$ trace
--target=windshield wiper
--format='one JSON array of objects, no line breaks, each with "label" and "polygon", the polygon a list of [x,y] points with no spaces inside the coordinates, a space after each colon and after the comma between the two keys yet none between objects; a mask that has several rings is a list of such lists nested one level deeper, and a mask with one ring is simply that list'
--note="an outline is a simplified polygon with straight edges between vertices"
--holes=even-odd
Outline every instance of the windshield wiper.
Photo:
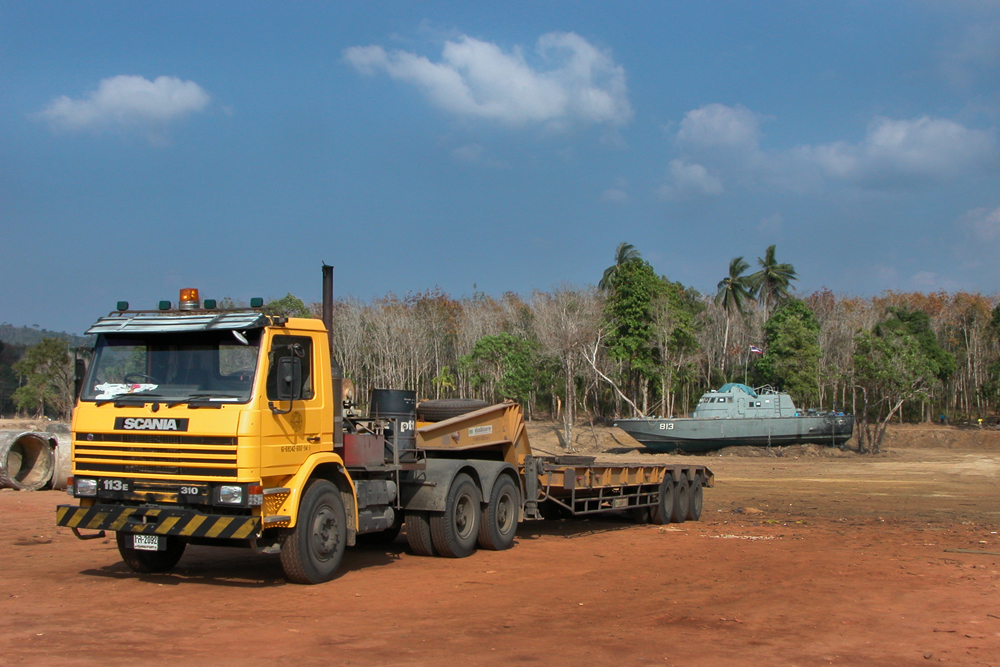
[{"label": "windshield wiper", "polygon": [[98,407],[108,403],[114,403],[117,407],[119,403],[124,404],[143,405],[146,403],[154,401],[146,400],[148,398],[155,399],[164,397],[162,394],[153,394],[143,393],[141,394],[123,394],[108,398],[95,400],[95,406]]},{"label": "windshield wiper", "polygon": [[210,400],[213,399],[235,399],[238,401],[243,396],[231,394],[203,393],[193,394],[185,398],[168,402],[166,407],[171,408],[181,405],[186,404],[190,407],[221,407],[224,403],[234,402],[229,400]]}]

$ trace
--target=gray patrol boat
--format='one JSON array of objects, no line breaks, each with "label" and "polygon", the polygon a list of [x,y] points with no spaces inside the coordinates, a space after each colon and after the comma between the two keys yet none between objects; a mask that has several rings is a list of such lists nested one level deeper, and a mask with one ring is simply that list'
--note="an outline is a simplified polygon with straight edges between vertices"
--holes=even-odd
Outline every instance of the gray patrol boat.
[{"label": "gray patrol boat", "polygon": [[674,450],[690,453],[702,453],[730,446],[774,446],[796,444],[821,444],[833,446],[843,445],[853,434],[854,416],[842,413],[821,413],[814,410],[799,411],[789,395],[767,386],[755,390],[743,384],[728,383],[718,390],[704,393],[690,418],[640,418],[615,420],[614,424],[649,449],[669,452]]}]

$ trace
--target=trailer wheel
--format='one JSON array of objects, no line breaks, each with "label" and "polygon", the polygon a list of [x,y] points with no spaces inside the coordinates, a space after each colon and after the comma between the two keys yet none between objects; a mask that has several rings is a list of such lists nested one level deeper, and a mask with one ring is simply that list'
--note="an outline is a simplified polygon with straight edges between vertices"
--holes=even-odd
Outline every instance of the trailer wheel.
[{"label": "trailer wheel", "polygon": [[482,500],[479,490],[470,477],[464,473],[456,476],[449,490],[444,513],[434,513],[430,514],[430,525],[433,544],[439,555],[451,558],[463,558],[474,552],[478,535]]},{"label": "trailer wheel", "polygon": [[163,551],[150,551],[138,550],[132,547],[134,533],[119,531],[116,535],[116,541],[119,552],[123,560],[130,569],[138,573],[159,573],[169,571],[178,563],[184,552],[186,543],[176,536],[166,536],[167,548]]},{"label": "trailer wheel", "polygon": [[417,417],[422,421],[433,422],[442,421],[490,406],[485,400],[462,398],[460,399],[436,399],[423,401],[416,406]]},{"label": "trailer wheel", "polygon": [[301,500],[297,524],[287,535],[282,545],[280,556],[282,567],[289,581],[301,584],[316,584],[331,580],[339,567],[345,551],[347,539],[347,526],[345,510],[339,489],[330,481],[320,479],[310,482]]},{"label": "trailer wheel", "polygon": [[408,544],[413,552],[419,556],[435,556],[431,535],[431,531],[428,513],[420,511],[407,511],[405,515],[406,536]]},{"label": "trailer wheel", "polygon": [[502,475],[495,481],[488,506],[483,509],[478,534],[478,545],[485,549],[499,551],[509,549],[513,544],[518,524],[518,517],[520,509],[520,489],[508,475]]},{"label": "trailer wheel", "polygon": [[683,479],[675,485],[674,498],[674,504],[670,518],[670,522],[675,523],[683,523],[687,518],[688,513],[690,509],[690,488],[686,479]]},{"label": "trailer wheel", "polygon": [[670,522],[674,504],[675,486],[671,478],[667,475],[660,484],[659,495],[659,502],[650,509],[650,518],[652,523],[658,525],[664,525]]},{"label": "trailer wheel", "polygon": [[703,490],[701,477],[696,477],[689,491],[689,507],[687,515],[687,519],[693,521],[699,521],[702,513],[703,501]]}]

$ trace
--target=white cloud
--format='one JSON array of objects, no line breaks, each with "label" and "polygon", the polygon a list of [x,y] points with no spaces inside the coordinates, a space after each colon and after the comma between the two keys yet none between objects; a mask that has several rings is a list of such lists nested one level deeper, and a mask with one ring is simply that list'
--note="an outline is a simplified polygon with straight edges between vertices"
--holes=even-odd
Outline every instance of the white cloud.
[{"label": "white cloud", "polygon": [[668,199],[681,199],[696,196],[719,195],[724,191],[722,184],[717,178],[711,175],[703,165],[695,163],[689,163],[676,159],[671,161],[669,165],[667,182],[660,187],[658,191],[661,196]]},{"label": "white cloud", "polygon": [[1000,206],[995,209],[991,210],[984,208],[978,208],[970,210],[962,217],[961,222],[975,239],[983,241],[991,241],[1000,237]]},{"label": "white cloud", "polygon": [[715,103],[687,112],[681,122],[676,136],[679,142],[699,149],[710,147],[733,148],[743,150],[757,150],[760,134],[760,123],[763,117],[741,106],[731,107],[721,104]]},{"label": "white cloud", "polygon": [[627,96],[624,69],[615,64],[609,53],[598,49],[575,33],[548,33],[539,39],[535,48],[536,59],[545,65],[545,69],[532,67],[519,47],[505,53],[498,45],[466,36],[444,43],[440,62],[435,63],[423,56],[403,51],[386,51],[381,46],[353,47],[344,50],[344,59],[362,73],[371,75],[383,70],[394,79],[406,82],[419,88],[436,107],[457,115],[480,118],[518,125],[534,123],[563,124],[568,122],[624,124],[631,118],[632,112]]},{"label": "white cloud", "polygon": [[56,129],[71,130],[97,129],[114,126],[160,126],[204,109],[210,101],[210,97],[197,83],[163,75],[151,81],[140,76],[121,75],[101,80],[97,88],[79,100],[65,96],[58,97],[35,115]]},{"label": "white cloud", "polygon": [[837,182],[874,190],[926,186],[996,169],[999,163],[996,131],[969,128],[951,120],[923,116],[908,121],[879,117],[870,122],[864,139],[857,143],[839,142],[799,146],[790,150],[776,151],[761,148],[761,124],[767,117],[740,106],[710,104],[686,113],[674,136],[681,156],[670,163],[670,181],[659,190],[667,197],[720,194],[727,183],[739,183],[748,187],[764,185],[782,190],[807,191]]},{"label": "white cloud", "polygon": [[894,120],[887,118],[876,118],[869,126],[865,139],[856,145],[840,142],[799,149],[799,155],[820,166],[828,177],[870,187],[912,185],[949,180],[975,169],[992,166],[997,156],[997,144],[994,132],[967,128],[953,121],[924,116],[913,120]]}]

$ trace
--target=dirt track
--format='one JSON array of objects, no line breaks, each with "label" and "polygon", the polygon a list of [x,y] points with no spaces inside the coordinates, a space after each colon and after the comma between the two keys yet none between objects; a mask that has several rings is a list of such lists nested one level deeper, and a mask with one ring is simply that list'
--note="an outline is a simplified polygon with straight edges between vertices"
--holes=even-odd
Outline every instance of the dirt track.
[{"label": "dirt track", "polygon": [[[912,426],[894,431],[886,454],[873,458],[811,447],[699,458],[716,472],[716,488],[706,490],[702,522],[660,527],[609,519],[523,523],[513,550],[479,553],[459,561],[410,555],[402,538],[390,546],[349,549],[342,576],[327,585],[304,587],[285,584],[277,558],[192,546],[172,574],[140,577],[125,569],[111,540],[77,541],[68,530],[53,527],[54,506],[69,499],[63,492],[0,492],[0,665],[254,664],[355,665],[592,665],[615,664],[734,665],[1000,665],[1000,433]],[[674,456],[638,454],[620,431],[584,429],[576,443],[579,450],[611,450],[601,458],[680,460]],[[551,427],[536,423],[531,430],[537,448],[551,447]]]}]

